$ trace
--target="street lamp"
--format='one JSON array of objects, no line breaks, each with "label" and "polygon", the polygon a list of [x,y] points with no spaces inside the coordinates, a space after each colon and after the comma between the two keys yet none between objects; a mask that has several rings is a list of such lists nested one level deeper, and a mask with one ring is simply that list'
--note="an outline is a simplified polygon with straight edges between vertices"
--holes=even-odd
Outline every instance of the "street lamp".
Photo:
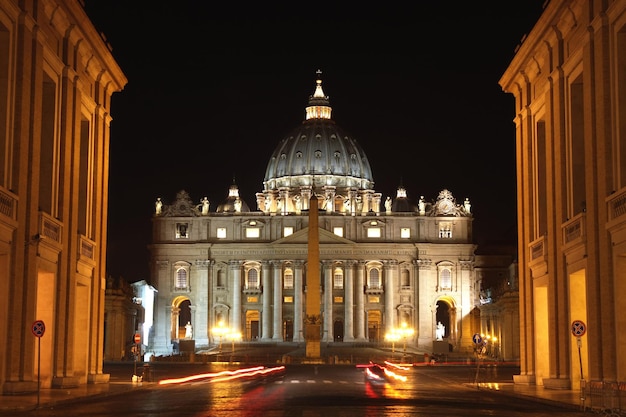
[{"label": "street lamp", "polygon": [[229,329],[225,327],[223,321],[220,321],[217,326],[213,327],[212,329],[212,333],[217,336],[219,336],[219,342],[218,353],[222,353],[222,339],[224,336],[229,330]]},{"label": "street lamp", "polygon": [[228,333],[232,343],[231,348],[231,362],[234,362],[234,357],[235,341],[237,340],[241,340],[242,336],[240,332],[234,332]]},{"label": "street lamp", "polygon": [[406,356],[406,352],[407,338],[413,335],[414,333],[414,329],[409,327],[408,326],[406,322],[401,323],[401,327],[398,331],[402,336],[404,341],[403,348],[403,356]]},{"label": "street lamp", "polygon": [[389,340],[392,344],[392,359],[395,355],[395,342],[400,339],[400,334],[398,333],[396,329],[392,329],[392,330],[385,334],[385,340]]}]

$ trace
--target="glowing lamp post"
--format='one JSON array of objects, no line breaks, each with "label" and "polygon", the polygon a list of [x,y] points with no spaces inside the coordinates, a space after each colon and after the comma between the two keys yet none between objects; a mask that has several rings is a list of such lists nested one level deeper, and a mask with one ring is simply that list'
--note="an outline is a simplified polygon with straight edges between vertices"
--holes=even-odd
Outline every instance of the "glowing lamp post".
[{"label": "glowing lamp post", "polygon": [[229,332],[229,329],[225,327],[223,321],[220,321],[217,326],[213,327],[212,332],[215,335],[219,337],[219,342],[218,353],[222,353],[222,340],[225,335]]},{"label": "glowing lamp post", "polygon": [[397,329],[393,329],[389,332],[385,334],[385,340],[390,341],[392,344],[392,359],[395,355],[395,342],[400,339],[400,334],[395,330]]},{"label": "glowing lamp post", "polygon": [[241,333],[237,332],[230,332],[228,336],[231,340],[232,343],[231,348],[231,362],[234,362],[235,340],[241,340],[242,336]]},{"label": "glowing lamp post", "polygon": [[398,329],[398,333],[403,337],[403,356],[407,355],[406,354],[407,338],[412,336],[414,333],[414,329],[409,327],[408,326],[406,322],[403,322],[400,329]]}]

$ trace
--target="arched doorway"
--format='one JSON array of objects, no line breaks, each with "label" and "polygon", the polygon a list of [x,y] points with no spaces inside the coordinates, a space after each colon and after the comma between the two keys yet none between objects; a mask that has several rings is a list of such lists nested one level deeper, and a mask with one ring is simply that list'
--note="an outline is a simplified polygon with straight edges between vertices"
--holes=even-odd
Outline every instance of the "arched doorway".
[{"label": "arched doorway", "polygon": [[188,323],[193,326],[193,323],[191,311],[191,301],[186,297],[177,297],[172,301],[171,316],[171,340],[183,339],[185,338],[187,322]]},{"label": "arched doorway", "polygon": [[451,333],[451,329],[450,324],[451,323],[450,316],[450,306],[447,301],[442,300],[438,300],[436,304],[437,305],[436,314],[436,324],[441,322],[444,327],[444,331],[443,338],[449,338]]}]

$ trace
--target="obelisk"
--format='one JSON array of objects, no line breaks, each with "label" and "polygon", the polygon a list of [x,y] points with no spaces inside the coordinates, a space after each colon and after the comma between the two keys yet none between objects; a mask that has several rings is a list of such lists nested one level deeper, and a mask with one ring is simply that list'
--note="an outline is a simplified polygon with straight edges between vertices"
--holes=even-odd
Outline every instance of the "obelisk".
[{"label": "obelisk", "polygon": [[318,222],[319,224],[318,201],[314,193],[309,202],[308,248],[307,278],[307,288],[305,300],[306,307],[305,324],[306,358],[310,360],[319,360],[320,356],[321,332],[322,317],[321,312],[320,279],[320,260],[319,239]]}]

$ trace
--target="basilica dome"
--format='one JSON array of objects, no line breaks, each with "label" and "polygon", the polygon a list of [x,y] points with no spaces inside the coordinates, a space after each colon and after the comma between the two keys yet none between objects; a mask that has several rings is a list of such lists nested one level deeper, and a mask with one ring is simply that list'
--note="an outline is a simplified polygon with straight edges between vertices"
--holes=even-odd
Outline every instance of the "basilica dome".
[{"label": "basilica dome", "polygon": [[339,194],[346,194],[348,190],[372,190],[374,185],[371,168],[367,156],[357,141],[337,125],[331,118],[331,109],[328,96],[323,95],[321,74],[318,70],[315,91],[309,99],[306,109],[306,119],[282,139],[274,151],[267,166],[264,181],[264,192],[270,192],[274,190],[287,189],[297,193],[301,187],[310,187],[317,195],[324,195],[324,191],[331,187]]}]

